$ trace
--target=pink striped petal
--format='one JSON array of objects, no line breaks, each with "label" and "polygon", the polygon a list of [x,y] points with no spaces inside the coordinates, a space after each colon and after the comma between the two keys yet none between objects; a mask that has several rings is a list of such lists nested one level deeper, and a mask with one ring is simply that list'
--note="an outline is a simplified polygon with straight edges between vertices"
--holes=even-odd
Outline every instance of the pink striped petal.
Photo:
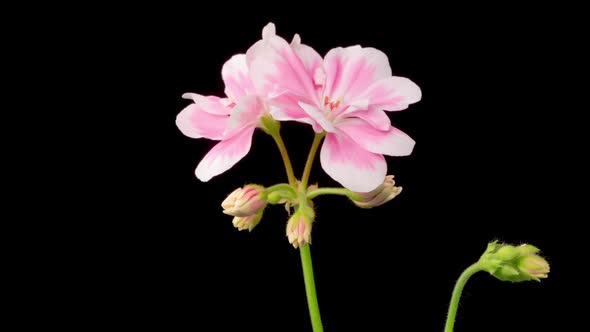
[{"label": "pink striped petal", "polygon": [[211,114],[222,115],[230,115],[231,108],[227,107],[232,103],[226,98],[221,98],[214,96],[203,96],[198,94],[192,93],[184,93],[181,98],[192,100],[202,110]]},{"label": "pink striped petal", "polygon": [[307,45],[301,43],[301,39],[299,35],[295,34],[291,43],[291,47],[297,55],[303,64],[305,70],[309,76],[313,78],[314,85],[317,87],[319,86],[323,86],[325,82],[325,72],[323,68],[323,60],[321,56],[311,47]]},{"label": "pink striped petal", "polygon": [[208,181],[213,177],[226,171],[232,167],[248,153],[251,147],[252,138],[255,128],[247,128],[228,139],[221,141],[210,150],[199,164],[196,169],[195,173],[198,179],[204,182]]},{"label": "pink striped petal", "polygon": [[364,120],[376,129],[383,131],[387,131],[391,127],[391,123],[389,118],[384,111],[380,110],[368,109],[370,110],[356,111],[346,115],[349,117],[355,117]]},{"label": "pink striped petal", "polygon": [[382,79],[370,85],[358,98],[369,100],[370,107],[377,110],[396,111],[402,110],[407,108],[409,104],[417,102],[421,99],[421,90],[414,82],[404,77],[399,77],[394,76]]},{"label": "pink striped petal", "polygon": [[372,153],[364,149],[347,136],[340,134],[328,133],[323,144],[320,154],[320,158],[321,164],[326,173],[345,187],[356,192],[369,192],[381,185],[386,175],[387,165],[383,156],[379,154]]},{"label": "pink striped petal", "polygon": [[[270,24],[263,31],[263,40],[256,43],[247,51],[246,58],[250,71],[250,75],[255,86],[258,92],[263,95],[272,98],[287,91],[301,98],[308,103],[316,103],[319,99],[318,95],[319,91],[314,84],[313,79],[315,72],[309,72],[315,67],[315,61],[312,54],[311,49],[302,45],[296,46],[304,58],[302,60],[296,51],[282,38],[274,34],[274,25]],[[309,98],[316,101],[316,102],[311,102]]]},{"label": "pink striped petal", "polygon": [[387,57],[383,52],[373,48],[363,48],[359,46],[354,46],[345,48],[336,48],[329,51],[324,60],[324,66],[326,73],[326,82],[324,95],[331,100],[341,100],[344,105],[348,105],[364,92],[368,86],[381,79],[390,77],[392,74]]},{"label": "pink striped petal", "polygon": [[236,54],[222,66],[222,77],[225,84],[225,93],[232,101],[237,102],[241,97],[252,94],[255,94],[254,86],[249,76],[248,69],[246,62],[246,54]]},{"label": "pink striped petal", "polygon": [[217,115],[206,112],[196,104],[190,104],[177,115],[176,120],[176,125],[184,135],[193,138],[206,138],[214,140],[221,140],[227,124],[229,120],[229,117],[225,115]]},{"label": "pink striped petal", "polygon": [[291,94],[286,93],[267,101],[270,106],[270,113],[275,120],[282,121],[295,121],[312,125],[317,126],[316,122],[298,105],[299,99]]},{"label": "pink striped petal", "polygon": [[415,141],[402,131],[392,126],[387,131],[383,131],[376,129],[370,124],[363,120],[356,118],[350,118],[337,123],[338,129],[344,133],[362,147],[368,151],[375,153],[393,156],[405,156],[410,155],[415,145]]}]

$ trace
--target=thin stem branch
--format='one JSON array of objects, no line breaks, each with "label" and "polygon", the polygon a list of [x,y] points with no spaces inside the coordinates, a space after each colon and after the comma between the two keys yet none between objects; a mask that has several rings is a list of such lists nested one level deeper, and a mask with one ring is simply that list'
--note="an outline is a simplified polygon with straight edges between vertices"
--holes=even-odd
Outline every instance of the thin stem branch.
[{"label": "thin stem branch", "polygon": [[312,199],[318,196],[323,195],[337,195],[346,196],[350,198],[351,199],[359,201],[362,200],[362,197],[346,188],[319,188],[307,194],[307,199]]},{"label": "thin stem branch", "polygon": [[279,183],[266,188],[265,191],[268,192],[283,190],[287,190],[291,192],[294,196],[297,194],[295,190],[291,185],[284,183]]},{"label": "thin stem branch", "polygon": [[296,188],[297,181],[295,177],[292,165],[285,145],[280,133],[276,133],[271,135],[275,141],[280,152],[283,160],[289,183],[292,187]]},{"label": "thin stem branch", "polygon": [[447,319],[445,326],[445,332],[453,332],[454,325],[455,321],[460,298],[464,287],[467,282],[472,275],[482,270],[478,262],[470,266],[465,270],[463,272],[457,281],[454,288],[452,295],[451,301],[449,305],[449,309]]},{"label": "thin stem branch", "polygon": [[315,157],[318,148],[321,141],[326,134],[325,132],[321,132],[323,133],[316,134],[312,143],[308,156],[303,173],[301,180],[301,188],[306,189],[307,187],[309,178]]}]

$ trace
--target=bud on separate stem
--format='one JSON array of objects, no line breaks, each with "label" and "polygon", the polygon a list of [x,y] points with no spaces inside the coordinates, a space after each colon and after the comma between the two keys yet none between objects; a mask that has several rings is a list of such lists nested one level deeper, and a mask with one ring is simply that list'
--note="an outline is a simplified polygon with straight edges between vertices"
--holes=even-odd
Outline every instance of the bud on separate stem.
[{"label": "bud on separate stem", "polygon": [[527,244],[516,246],[504,244],[500,244],[496,241],[489,243],[486,250],[479,260],[479,264],[482,270],[486,271],[498,279],[503,281],[518,282],[533,280],[538,281],[543,278],[547,278],[550,271],[550,267],[547,261],[542,257],[537,254],[541,251],[537,247]]},{"label": "bud on separate stem", "polygon": [[547,278],[549,271],[549,265],[546,260],[537,254],[540,250],[534,246],[526,244],[518,246],[500,244],[496,241],[489,243],[487,249],[477,262],[473,264],[464,271],[459,278],[454,288],[445,325],[444,332],[453,332],[457,312],[462,291],[469,278],[474,274],[480,271],[486,271],[498,279],[504,281],[518,282],[532,280],[540,281],[540,278]]}]

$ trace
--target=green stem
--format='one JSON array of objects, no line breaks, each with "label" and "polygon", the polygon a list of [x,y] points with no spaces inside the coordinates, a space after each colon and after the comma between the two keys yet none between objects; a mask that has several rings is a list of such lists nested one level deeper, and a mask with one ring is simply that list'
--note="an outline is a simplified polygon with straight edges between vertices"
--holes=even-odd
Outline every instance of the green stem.
[{"label": "green stem", "polygon": [[283,140],[279,132],[271,135],[275,141],[280,152],[283,160],[288,179],[290,185],[295,188],[297,181],[295,177],[292,165]]},{"label": "green stem", "polygon": [[308,156],[303,173],[301,181],[301,188],[306,189],[313,164],[317,150],[322,139],[327,133],[323,132],[322,133],[316,134],[312,143]]},{"label": "green stem", "polygon": [[309,244],[308,244],[300,248],[300,252],[301,258],[304,277],[305,286],[309,310],[312,326],[314,332],[323,332],[323,326],[322,326],[315,286],[310,248]]},{"label": "green stem", "polygon": [[478,262],[466,268],[460,276],[456,283],[453,291],[448,313],[447,320],[445,326],[445,332],[453,332],[454,325],[458,307],[460,298],[464,287],[467,282],[472,275],[482,270]]},{"label": "green stem", "polygon": [[307,199],[312,199],[318,196],[331,194],[332,195],[340,195],[349,197],[349,198],[354,200],[361,201],[362,197],[346,188],[319,188],[307,194]]},{"label": "green stem", "polygon": [[266,192],[278,191],[282,190],[289,191],[295,196],[297,194],[295,190],[291,185],[284,183],[278,183],[280,184],[273,185],[265,189]]}]

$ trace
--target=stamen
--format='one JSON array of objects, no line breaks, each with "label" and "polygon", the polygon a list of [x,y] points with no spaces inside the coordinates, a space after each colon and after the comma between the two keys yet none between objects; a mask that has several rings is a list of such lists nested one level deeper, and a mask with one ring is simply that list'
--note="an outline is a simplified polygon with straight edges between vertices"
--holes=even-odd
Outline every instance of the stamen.
[{"label": "stamen", "polygon": [[324,96],[324,106],[329,106],[329,111],[333,111],[338,108],[340,104],[340,100],[338,100],[335,102],[331,102],[328,96]]}]

